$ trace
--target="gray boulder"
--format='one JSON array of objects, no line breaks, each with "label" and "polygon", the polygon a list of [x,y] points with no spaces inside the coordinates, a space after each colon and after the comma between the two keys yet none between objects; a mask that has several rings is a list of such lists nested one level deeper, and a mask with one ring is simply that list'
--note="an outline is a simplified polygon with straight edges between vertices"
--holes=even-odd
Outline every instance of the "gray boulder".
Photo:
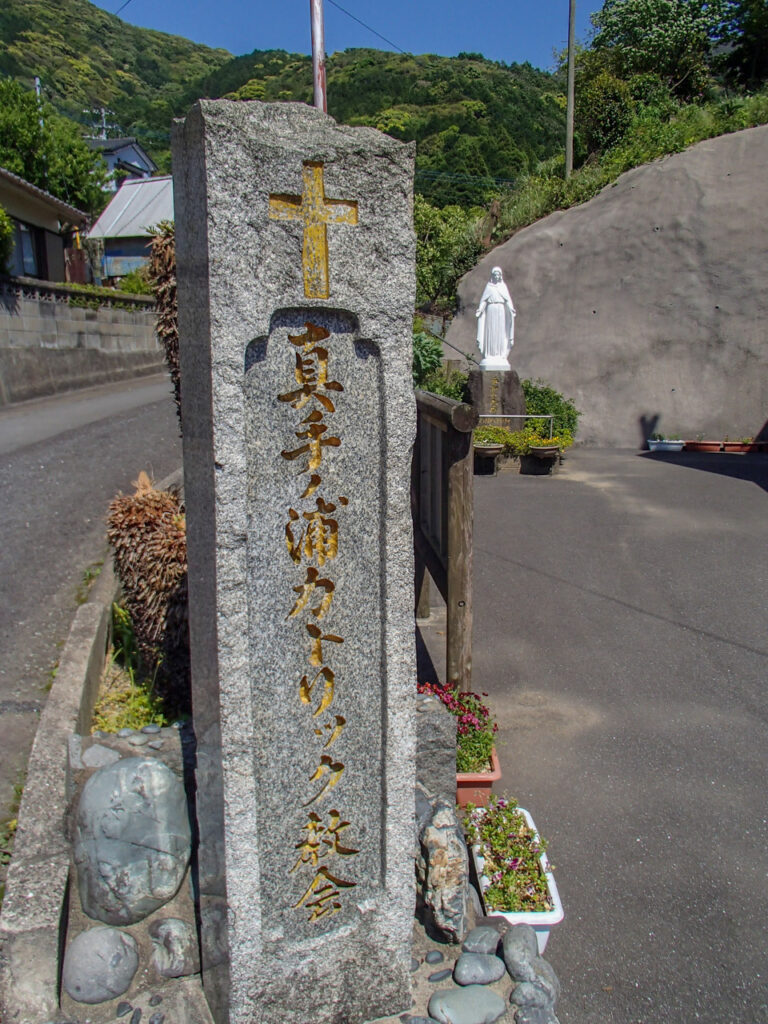
[{"label": "gray boulder", "polygon": [[65,955],[62,974],[63,987],[72,999],[83,1003],[94,1004],[113,999],[123,994],[129,987],[138,968],[138,952],[136,942],[131,935],[111,927],[96,927],[81,933],[69,944]]},{"label": "gray boulder", "polygon": [[148,930],[153,942],[152,962],[159,975],[168,978],[176,978],[198,973],[200,969],[199,954],[195,929],[187,922],[178,918],[163,918],[152,922]]},{"label": "gray boulder", "polygon": [[466,844],[453,805],[444,800],[436,800],[431,818],[427,822],[420,835],[420,850],[417,859],[417,876],[420,887],[420,898],[425,914],[427,926],[441,938],[452,943],[460,943],[469,929],[468,858]]},{"label": "gray boulder", "polygon": [[505,964],[499,957],[489,954],[465,952],[459,958],[455,964],[453,976],[456,983],[463,986],[475,984],[486,985],[491,984],[501,979],[506,972]]},{"label": "gray boulder", "polygon": [[505,1014],[507,1007],[504,999],[492,990],[481,986],[469,986],[461,989],[441,990],[434,993],[429,1001],[428,1010],[429,1016],[441,1024],[491,1024]]},{"label": "gray boulder", "polygon": [[82,789],[75,826],[74,853],[81,903],[86,915],[109,924],[131,924],[143,919],[174,896],[182,882],[190,856],[191,838],[185,793],[182,784],[170,769],[157,760],[137,757],[124,759],[93,774]]}]

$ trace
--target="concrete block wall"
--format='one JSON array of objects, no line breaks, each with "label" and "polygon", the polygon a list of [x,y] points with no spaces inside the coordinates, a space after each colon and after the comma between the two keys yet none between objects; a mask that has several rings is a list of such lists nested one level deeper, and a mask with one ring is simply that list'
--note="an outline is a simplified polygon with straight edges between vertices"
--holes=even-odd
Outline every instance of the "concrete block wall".
[{"label": "concrete block wall", "polygon": [[111,300],[130,305],[131,309],[117,308],[107,304],[94,309],[70,304],[74,291],[63,286],[20,278],[0,280],[0,406],[59,392],[157,372],[163,369],[163,352],[155,332],[155,314],[152,300],[120,295]]}]

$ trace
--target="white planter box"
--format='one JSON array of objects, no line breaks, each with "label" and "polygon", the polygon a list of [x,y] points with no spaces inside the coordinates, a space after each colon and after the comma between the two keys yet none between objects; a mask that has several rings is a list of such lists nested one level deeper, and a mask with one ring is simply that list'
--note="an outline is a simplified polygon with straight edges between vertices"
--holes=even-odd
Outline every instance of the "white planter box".
[{"label": "white planter box", "polygon": [[[543,954],[547,944],[550,930],[564,919],[564,911],[555,880],[550,870],[546,853],[542,852],[540,859],[541,870],[545,877],[553,909],[549,911],[532,911],[504,912],[500,910],[492,910],[486,907],[483,895],[491,882],[483,875],[484,859],[478,846],[473,846],[471,850],[481,890],[481,896],[486,914],[503,917],[512,925],[523,924],[530,924],[535,929],[539,955]],[[523,814],[529,827],[533,830],[538,839],[539,835],[534,822],[527,809],[517,808]]]},{"label": "white planter box", "polygon": [[656,451],[679,452],[683,450],[685,442],[681,440],[654,440],[648,439],[647,443],[650,451]]}]

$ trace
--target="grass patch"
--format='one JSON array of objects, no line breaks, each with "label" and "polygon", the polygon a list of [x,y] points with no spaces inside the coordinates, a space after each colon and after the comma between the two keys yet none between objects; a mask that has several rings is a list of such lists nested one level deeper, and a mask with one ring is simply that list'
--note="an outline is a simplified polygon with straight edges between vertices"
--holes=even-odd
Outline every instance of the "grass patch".
[{"label": "grass patch", "polygon": [[17,814],[19,810],[24,787],[24,776],[20,775],[14,786],[12,799],[7,818],[0,823],[0,907],[2,906],[5,890],[5,879],[10,861],[12,856],[14,843],[18,822]]},{"label": "grass patch", "polygon": [[87,601],[91,587],[102,571],[103,565],[103,559],[90,564],[83,572],[81,581],[78,585],[75,594],[75,600],[78,605],[82,605]]},{"label": "grass patch", "polygon": [[167,725],[168,719],[163,700],[156,691],[157,669],[153,672],[147,672],[140,656],[130,617],[126,609],[118,604],[113,604],[112,610],[113,642],[93,714],[92,729],[112,733],[124,728],[139,729],[148,724]]}]

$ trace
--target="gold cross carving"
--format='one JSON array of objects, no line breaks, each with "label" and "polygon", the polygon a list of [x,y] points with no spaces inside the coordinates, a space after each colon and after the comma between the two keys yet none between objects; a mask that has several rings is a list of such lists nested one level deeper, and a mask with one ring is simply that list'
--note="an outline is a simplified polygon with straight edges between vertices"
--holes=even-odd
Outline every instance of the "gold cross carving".
[{"label": "gold cross carving", "polygon": [[303,163],[303,191],[301,196],[276,194],[269,196],[269,218],[275,220],[304,222],[302,256],[305,297],[326,299],[330,296],[329,279],[327,229],[327,224],[341,224],[358,225],[357,202],[334,199],[326,199],[324,190],[323,163],[308,161]]}]

